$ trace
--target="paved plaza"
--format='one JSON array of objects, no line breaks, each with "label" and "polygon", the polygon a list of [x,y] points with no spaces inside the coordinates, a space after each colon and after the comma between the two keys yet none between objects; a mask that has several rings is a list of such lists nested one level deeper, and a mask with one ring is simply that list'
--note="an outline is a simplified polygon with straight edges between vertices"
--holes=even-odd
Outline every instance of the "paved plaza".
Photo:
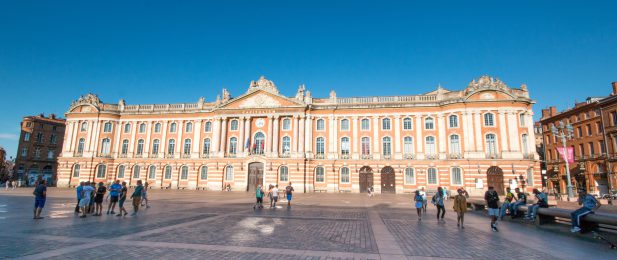
[{"label": "paved plaza", "polygon": [[487,218],[481,213],[469,213],[466,217],[466,230],[458,229],[451,206],[447,206],[446,223],[439,223],[434,219],[435,209],[429,205],[428,215],[420,222],[411,206],[411,195],[378,195],[370,199],[364,194],[338,194],[326,193],[296,194],[293,209],[287,209],[285,200],[275,209],[252,210],[253,195],[242,192],[170,191],[153,190],[149,193],[152,208],[142,210],[137,217],[89,216],[84,219],[75,217],[73,210],[75,205],[72,190],[51,188],[42,220],[32,220],[32,189],[0,190],[0,221],[2,228],[0,235],[0,258],[47,259],[144,258],[209,259],[434,259],[444,258],[459,259],[585,259],[616,259],[617,251],[608,249],[605,244],[586,235],[571,235],[563,225],[544,226],[540,229],[530,224],[506,221],[499,224],[500,232],[494,233],[490,231]]}]

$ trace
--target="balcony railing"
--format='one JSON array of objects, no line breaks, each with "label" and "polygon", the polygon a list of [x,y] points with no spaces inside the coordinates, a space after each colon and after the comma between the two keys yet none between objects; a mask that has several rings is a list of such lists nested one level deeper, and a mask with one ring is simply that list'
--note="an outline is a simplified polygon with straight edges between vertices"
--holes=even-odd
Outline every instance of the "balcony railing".
[{"label": "balcony railing", "polygon": [[428,154],[424,157],[426,157],[426,159],[430,160],[434,160],[438,158],[439,157],[435,154]]},{"label": "balcony railing", "polygon": [[73,155],[73,157],[83,157],[83,153],[81,152],[75,152]]},{"label": "balcony railing", "polygon": [[143,154],[139,154],[137,152],[134,156],[134,158],[142,158],[143,156]]},{"label": "balcony railing", "polygon": [[150,155],[149,153],[149,158],[159,158],[159,154],[157,153],[151,153]]},{"label": "balcony railing", "polygon": [[349,153],[343,153],[345,154],[341,154],[340,157],[342,159],[350,159],[351,157]]},{"label": "balcony railing", "polygon": [[361,159],[373,159],[373,156],[370,154],[362,154],[361,157]]},{"label": "balcony railing", "polygon": [[118,155],[118,158],[127,158],[127,154],[126,153],[122,153]]},{"label": "balcony railing", "polygon": [[501,155],[500,154],[488,153],[490,154],[485,154],[485,158],[488,159],[501,159]]},{"label": "balcony railing", "polygon": [[110,158],[113,156],[109,153],[97,153],[97,157],[102,158]]},{"label": "balcony railing", "polygon": [[392,155],[390,154],[383,154],[383,159],[384,159],[388,160],[392,158]]},{"label": "balcony railing", "polygon": [[237,156],[237,154],[233,153],[227,153],[226,155],[225,153],[225,158],[236,158]]},{"label": "balcony railing", "polygon": [[182,153],[182,158],[190,158],[191,156],[191,154],[188,154],[184,153],[183,155]]},{"label": "balcony railing", "polygon": [[318,159],[324,159],[325,158],[325,154],[321,153],[319,153],[315,155],[315,158]]},{"label": "balcony railing", "polygon": [[169,153],[165,155],[165,158],[174,158],[174,154],[173,153]]},{"label": "balcony railing", "polygon": [[290,155],[290,153],[286,152],[284,153],[279,154],[279,158],[288,158],[292,157]]},{"label": "balcony railing", "polygon": [[210,158],[210,157],[209,153],[203,153],[199,156],[202,158]]},{"label": "balcony railing", "polygon": [[452,153],[448,155],[448,158],[453,159],[461,159],[463,158],[462,154],[458,153]]},{"label": "balcony railing", "polygon": [[531,159],[531,160],[535,159],[535,158],[534,154],[523,154],[524,159]]},{"label": "balcony railing", "polygon": [[415,154],[404,154],[403,157],[405,159],[413,159],[415,158],[414,155]]}]

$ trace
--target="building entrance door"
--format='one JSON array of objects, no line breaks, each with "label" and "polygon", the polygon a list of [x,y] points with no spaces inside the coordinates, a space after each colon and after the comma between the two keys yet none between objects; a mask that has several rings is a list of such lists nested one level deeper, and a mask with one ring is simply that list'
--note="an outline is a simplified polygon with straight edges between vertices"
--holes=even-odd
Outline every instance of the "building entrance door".
[{"label": "building entrance door", "polygon": [[500,195],[504,195],[505,194],[503,177],[503,172],[501,168],[496,166],[491,166],[487,171],[487,182],[488,186],[492,186],[496,192]]},{"label": "building entrance door", "polygon": [[384,193],[395,193],[395,177],[394,170],[391,166],[387,166],[382,169],[381,174],[381,192]]},{"label": "building entrance door", "polygon": [[257,163],[253,163],[249,164],[248,171],[247,191],[251,192],[255,192],[258,185],[261,185],[263,182],[263,176],[264,164],[259,162],[255,162]]},{"label": "building entrance door", "polygon": [[366,193],[368,190],[368,188],[373,186],[373,173],[371,168],[367,166],[360,168],[359,175],[360,189],[360,193]]}]

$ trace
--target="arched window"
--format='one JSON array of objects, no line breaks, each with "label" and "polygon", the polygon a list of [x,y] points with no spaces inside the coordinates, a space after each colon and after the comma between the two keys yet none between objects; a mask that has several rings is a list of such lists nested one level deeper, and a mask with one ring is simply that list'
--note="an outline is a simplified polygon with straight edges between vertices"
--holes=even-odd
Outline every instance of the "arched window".
[{"label": "arched window", "polygon": [[368,137],[362,137],[361,142],[361,149],[362,155],[370,155],[370,138]]},{"label": "arched window", "polygon": [[226,166],[225,175],[225,181],[233,181],[234,177],[234,171],[233,166],[229,165]]},{"label": "arched window", "polygon": [[125,139],[124,141],[123,139],[121,150],[121,154],[126,155],[128,153],[129,141]]},{"label": "arched window", "polygon": [[155,165],[151,165],[149,168],[148,174],[148,178],[151,179],[155,179],[156,177],[156,167]]},{"label": "arched window", "polygon": [[366,118],[361,120],[361,130],[366,130],[364,131],[370,130],[370,120]]},{"label": "arched window", "polygon": [[130,123],[126,123],[124,126],[124,133],[129,133],[131,128],[131,124]]},{"label": "arched window", "polygon": [[231,137],[230,140],[229,150],[229,154],[234,155],[237,153],[237,144],[238,142],[236,137]]},{"label": "arched window", "polygon": [[382,142],[382,152],[384,156],[390,156],[391,154],[391,138],[389,137],[383,137]]},{"label": "arched window", "polygon": [[453,167],[451,170],[452,174],[452,184],[455,185],[462,185],[462,176],[461,169],[457,167]]},{"label": "arched window", "polygon": [[210,149],[210,140],[211,139],[207,138],[205,140],[204,138],[203,145],[203,149],[202,153],[207,155],[208,153],[209,155]]},{"label": "arched window", "polygon": [[125,177],[125,167],[124,165],[120,165],[118,168],[117,178],[119,178],[120,179]]},{"label": "arched window", "polygon": [[408,168],[405,169],[405,184],[411,185],[415,185],[416,183],[415,173],[413,168],[408,167]]},{"label": "arched window", "polygon": [[75,177],[79,177],[80,175],[80,166],[79,164],[75,164],[73,168],[73,175],[71,176]]},{"label": "arched window", "polygon": [[82,154],[84,150],[85,143],[85,139],[84,138],[80,138],[78,142],[77,152],[78,154]]},{"label": "arched window", "polygon": [[485,136],[486,146],[486,152],[487,156],[495,156],[497,153],[496,138],[495,134],[488,134]]},{"label": "arched window", "polygon": [[450,136],[450,154],[456,156],[460,155],[461,151],[460,146],[460,139],[458,135],[455,134]]},{"label": "arched window", "polygon": [[159,139],[154,139],[153,142],[152,148],[152,152],[150,152],[154,155],[157,155],[159,153],[160,141]]},{"label": "arched window", "polygon": [[284,118],[282,122],[282,129],[285,131],[291,130],[291,120],[288,118]]},{"label": "arched window", "polygon": [[349,131],[350,128],[349,121],[348,119],[342,119],[341,122],[341,131]]},{"label": "arched window", "polygon": [[108,138],[104,138],[102,141],[101,150],[101,154],[106,155],[108,155],[110,152],[110,139]]},{"label": "arched window", "polygon": [[161,129],[161,123],[156,123],[154,128],[154,132],[156,133],[160,133]]},{"label": "arched window", "polygon": [[435,168],[428,168],[427,173],[427,178],[428,184],[433,185],[434,185],[438,184],[437,179],[438,181],[437,174],[437,169]]},{"label": "arched window", "polygon": [[87,131],[88,125],[88,123],[87,122],[83,122],[81,125],[81,132],[83,132]]},{"label": "arched window", "polygon": [[412,119],[408,117],[406,118],[404,118],[403,123],[403,129],[406,130],[412,130],[413,128]]},{"label": "arched window", "polygon": [[170,139],[168,142],[168,149],[167,153],[170,155],[173,155],[175,150],[175,141],[174,139]]},{"label": "arched window", "polygon": [[404,142],[403,147],[404,153],[406,156],[409,155],[414,155],[413,138],[409,136],[405,136],[407,137],[404,137]]},{"label": "arched window", "polygon": [[170,124],[170,131],[171,133],[175,133],[176,132],[177,124],[174,122]]},{"label": "arched window", "polygon": [[142,155],[143,153],[144,141],[143,139],[139,139],[137,145],[136,154],[138,155]]},{"label": "arched window", "polygon": [[340,177],[341,183],[348,184],[346,183],[350,183],[350,173],[349,168],[345,167],[342,167],[340,171],[341,176]]},{"label": "arched window", "polygon": [[425,129],[430,130],[434,129],[434,119],[431,117],[427,117],[425,120]]},{"label": "arched window", "polygon": [[323,156],[325,153],[325,141],[323,137],[318,137],[316,140],[316,154],[319,155]]},{"label": "arched window", "polygon": [[452,128],[457,128],[458,126],[458,119],[457,115],[450,115],[449,118],[449,127]]},{"label": "arched window", "polygon": [[318,119],[316,125],[317,131],[321,131],[325,130],[325,123],[324,119]]},{"label": "arched window", "polygon": [[253,150],[253,154],[262,154],[264,153],[265,135],[261,132],[257,132],[254,137]]},{"label": "arched window", "polygon": [[341,140],[341,154],[344,155],[348,156],[350,153],[350,139],[347,137],[342,137]]},{"label": "arched window", "polygon": [[192,122],[187,122],[185,126],[185,132],[192,132],[193,128],[193,126]]},{"label": "arched window", "polygon": [[282,150],[283,154],[288,154],[290,153],[291,141],[289,136],[284,136],[282,139]]},{"label": "arched window", "polygon": [[180,178],[183,180],[187,180],[188,178],[188,165],[187,167],[186,165],[181,167],[181,173]]},{"label": "arched window", "polygon": [[288,167],[286,166],[281,166],[279,169],[279,181],[282,182],[287,182],[289,178],[288,177]]},{"label": "arched window", "polygon": [[484,125],[487,126],[494,126],[494,114],[490,113],[485,113],[484,116]]},{"label": "arched window", "polygon": [[108,133],[110,133],[112,130],[112,124],[110,122],[106,122],[104,125],[104,127],[103,132]]},{"label": "arched window", "polygon": [[238,120],[234,119],[235,120],[231,120],[230,125],[230,130],[233,131],[237,131],[238,129]]},{"label": "arched window", "polygon": [[191,139],[185,139],[184,142],[184,147],[183,151],[184,155],[190,155],[191,145]]},{"label": "arched window", "polygon": [[202,166],[200,172],[200,179],[203,180],[207,180],[208,178],[208,167],[206,166]]},{"label": "arched window", "polygon": [[99,166],[98,164],[97,171],[97,178],[105,178],[106,174],[106,165],[100,164]]},{"label": "arched window", "polygon": [[133,168],[133,179],[139,179],[140,177],[140,167],[139,165],[135,165]]},{"label": "arched window", "polygon": [[209,121],[205,123],[205,132],[211,132],[212,123]]},{"label": "arched window", "polygon": [[426,137],[425,138],[425,142],[426,152],[427,156],[435,156],[436,152],[435,139],[433,136],[428,136]]},{"label": "arched window", "polygon": [[171,179],[172,171],[172,167],[169,165],[168,164],[165,168],[165,172],[164,177],[166,179]]},{"label": "arched window", "polygon": [[315,181],[318,182],[324,182],[325,180],[325,175],[324,168],[322,167],[317,167],[315,171]]},{"label": "arched window", "polygon": [[388,118],[383,118],[382,121],[382,130],[391,130],[391,120]]},{"label": "arched window", "polygon": [[139,126],[139,133],[145,133],[146,129],[146,125],[145,123],[141,123]]}]

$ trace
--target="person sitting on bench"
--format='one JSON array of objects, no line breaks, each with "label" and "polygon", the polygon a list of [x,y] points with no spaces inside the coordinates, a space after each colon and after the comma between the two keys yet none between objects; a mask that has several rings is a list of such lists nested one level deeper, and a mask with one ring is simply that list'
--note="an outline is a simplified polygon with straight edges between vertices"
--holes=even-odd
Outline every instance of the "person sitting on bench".
[{"label": "person sitting on bench", "polygon": [[542,192],[541,192],[536,188],[534,188],[533,191],[537,201],[536,203],[528,206],[528,210],[525,219],[534,221],[537,214],[538,208],[548,208],[548,201],[547,203],[548,198],[546,194]]},{"label": "person sitting on bench", "polygon": [[582,231],[580,227],[581,222],[581,218],[589,214],[593,214],[601,205],[601,204],[596,198],[589,194],[583,189],[579,189],[578,192],[579,196],[578,200],[578,204],[584,206],[571,213],[571,221],[572,225],[571,232],[574,233]]},{"label": "person sitting on bench", "polygon": [[512,218],[516,218],[518,213],[518,207],[522,205],[526,205],[527,201],[527,198],[525,193],[520,191],[520,189],[516,187],[515,191],[517,195],[517,201],[513,203],[510,204],[511,219]]}]

